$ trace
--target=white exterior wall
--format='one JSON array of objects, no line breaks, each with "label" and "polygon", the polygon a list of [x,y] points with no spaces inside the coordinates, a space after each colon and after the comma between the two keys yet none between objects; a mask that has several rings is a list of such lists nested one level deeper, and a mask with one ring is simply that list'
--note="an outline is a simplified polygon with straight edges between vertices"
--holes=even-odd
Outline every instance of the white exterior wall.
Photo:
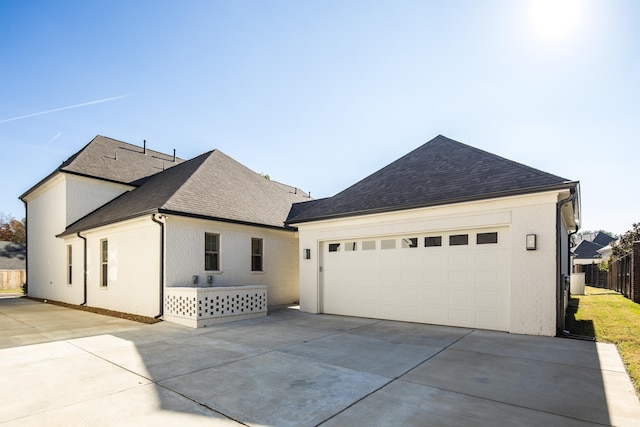
[{"label": "white exterior wall", "polygon": [[[102,227],[83,234],[87,239],[87,305],[123,312],[152,317],[160,314],[160,254],[161,226],[151,220],[151,215],[113,225]],[[106,287],[101,286],[101,242],[104,238],[108,240],[108,283]]]},{"label": "white exterior wall", "polygon": [[67,194],[64,175],[57,175],[37,190],[37,194],[31,195],[27,201],[27,283],[29,296],[54,300],[77,304],[82,303],[82,289],[74,285],[69,287],[66,283],[66,245],[64,241],[54,236],[64,231],[66,226],[66,198]]},{"label": "white exterior wall", "polygon": [[66,224],[69,225],[83,217],[132,188],[123,184],[111,183],[74,175],[66,175],[67,203]]},{"label": "white exterior wall", "polygon": [[[268,305],[272,306],[292,303],[299,300],[298,242],[293,232],[276,230],[267,228],[172,216],[167,216],[166,221],[166,287],[179,287],[192,286],[192,276],[199,276],[198,286],[207,286],[206,279],[207,275],[213,275],[213,286],[231,286],[266,285],[268,290]],[[208,272],[204,270],[204,233],[220,234],[220,272]],[[251,238],[263,238],[263,272],[251,272]]]},{"label": "white exterior wall", "polygon": [[[511,296],[511,323],[510,332],[525,334],[554,336],[556,332],[556,204],[557,197],[555,193],[545,197],[541,196],[537,199],[523,200],[526,204],[512,208],[512,235],[513,241]],[[533,251],[527,251],[525,245],[526,234],[536,234],[536,243],[537,249]]]},{"label": "white exterior wall", "polygon": [[60,173],[48,180],[26,197],[28,226],[27,243],[28,271],[27,270],[28,292],[30,296],[60,301],[79,305],[83,300],[82,258],[78,259],[83,250],[82,241],[72,242],[74,263],[72,285],[67,284],[67,264],[66,241],[56,237],[70,224],[131,188],[127,186]]},{"label": "white exterior wall", "polygon": [[[319,242],[331,240],[365,238],[416,233],[444,232],[487,227],[509,227],[511,258],[503,261],[511,264],[511,276],[509,318],[509,332],[538,335],[556,335],[556,213],[557,191],[533,195],[521,196],[443,206],[299,224],[300,302],[302,311],[314,313],[319,312]],[[532,233],[537,235],[537,251],[526,251],[525,236]],[[302,255],[303,249],[311,249],[311,259],[305,260]]]}]

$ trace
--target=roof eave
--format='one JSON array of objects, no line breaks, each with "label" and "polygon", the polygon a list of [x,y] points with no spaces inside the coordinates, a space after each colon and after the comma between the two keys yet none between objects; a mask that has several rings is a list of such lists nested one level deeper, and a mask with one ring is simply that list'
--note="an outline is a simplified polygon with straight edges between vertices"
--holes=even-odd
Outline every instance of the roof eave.
[{"label": "roof eave", "polygon": [[63,238],[90,230],[115,224],[124,221],[141,217],[147,215],[159,213],[169,215],[173,215],[191,218],[202,219],[230,223],[278,230],[283,231],[289,231],[296,232],[297,228],[287,225],[278,226],[231,219],[184,212],[164,209],[158,209],[154,208],[146,211],[140,212],[123,217],[85,226],[86,227],[74,228],[72,223],[65,231],[55,236],[58,238]]},{"label": "roof eave", "polygon": [[158,213],[158,209],[152,209],[125,216],[126,217],[120,217],[116,219],[112,219],[94,224],[90,224],[84,227],[74,228],[75,223],[70,225],[65,231],[55,236],[58,238],[63,238],[72,235],[90,230],[115,224],[120,222],[129,220],[156,213]]},{"label": "roof eave", "polygon": [[422,208],[447,205],[506,197],[531,194],[549,191],[569,189],[577,187],[579,183],[578,181],[568,181],[563,183],[551,185],[534,187],[523,189],[472,196],[443,200],[437,202],[403,206],[399,207],[389,207],[358,211],[353,211],[330,215],[307,218],[300,220],[295,220],[287,221],[286,225],[300,224],[304,223],[366,215],[385,213]]},{"label": "roof eave", "polygon": [[209,220],[229,223],[243,225],[272,229],[283,231],[297,231],[296,228],[288,225],[283,222],[283,226],[276,226],[278,225],[259,223],[232,219],[205,215],[185,212],[163,209],[158,209],[158,213],[180,216],[190,218]]},{"label": "roof eave", "polygon": [[94,179],[100,181],[108,182],[132,187],[136,187],[140,185],[132,183],[114,180],[111,180],[77,172],[65,170],[61,167],[55,170],[29,189],[26,192],[19,196],[19,200],[25,202],[24,199],[58,174],[66,174],[78,176],[86,178]]}]

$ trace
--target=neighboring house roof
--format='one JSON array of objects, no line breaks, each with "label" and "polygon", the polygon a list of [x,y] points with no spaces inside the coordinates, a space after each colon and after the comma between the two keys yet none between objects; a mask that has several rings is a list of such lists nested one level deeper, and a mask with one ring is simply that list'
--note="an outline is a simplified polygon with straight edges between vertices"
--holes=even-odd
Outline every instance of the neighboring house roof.
[{"label": "neighboring house roof", "polygon": [[280,183],[274,182],[252,171],[218,150],[214,150],[170,168],[151,177],[139,187],[118,197],[70,226],[60,236],[68,235],[131,218],[153,213],[170,213],[240,223],[282,228],[293,203],[308,200],[308,195],[300,190]]},{"label": "neighboring house roof", "polygon": [[576,183],[455,141],[440,135],[411,152],[336,195],[318,202],[287,220],[292,224],[331,218],[366,214],[476,200],[510,195],[531,193],[550,189],[574,187]]},{"label": "neighboring house roof", "polygon": [[592,242],[597,244],[601,246],[602,247],[606,246],[610,243],[615,240],[614,238],[606,234],[607,233],[598,232],[594,238],[593,238]]},{"label": "neighboring house roof", "polygon": [[586,240],[582,240],[573,250],[574,256],[579,259],[597,259],[601,258],[601,254],[597,251],[602,248],[602,246],[593,242]]},{"label": "neighboring house roof", "polygon": [[17,243],[4,241],[0,241],[0,270],[26,270],[26,245],[23,243]]},{"label": "neighboring house roof", "polygon": [[61,164],[55,171],[19,197],[22,199],[56,174],[62,172],[99,179],[107,181],[137,186],[141,184],[149,177],[184,161],[179,158],[172,156],[155,151],[144,148],[103,136],[97,136],[79,151]]}]

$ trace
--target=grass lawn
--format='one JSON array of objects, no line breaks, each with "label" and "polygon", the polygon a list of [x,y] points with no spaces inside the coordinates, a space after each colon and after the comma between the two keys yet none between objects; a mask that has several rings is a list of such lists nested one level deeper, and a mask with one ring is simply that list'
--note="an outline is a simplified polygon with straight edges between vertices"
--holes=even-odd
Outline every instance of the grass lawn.
[{"label": "grass lawn", "polygon": [[600,342],[614,343],[618,350],[635,385],[637,392],[640,393],[640,305],[629,300],[616,292],[587,286],[586,290],[587,296],[572,296],[568,313],[567,329],[573,334],[594,337]]}]

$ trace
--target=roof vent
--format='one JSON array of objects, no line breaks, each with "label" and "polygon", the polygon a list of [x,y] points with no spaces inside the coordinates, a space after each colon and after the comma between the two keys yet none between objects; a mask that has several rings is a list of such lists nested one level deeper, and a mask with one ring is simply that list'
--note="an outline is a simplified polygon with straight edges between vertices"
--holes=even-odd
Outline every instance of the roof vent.
[{"label": "roof vent", "polygon": [[146,140],[143,140],[143,154],[147,155],[145,154],[147,154],[146,144]]},{"label": "roof vent", "polygon": [[173,163],[177,162],[176,161],[176,149],[173,149]]}]

